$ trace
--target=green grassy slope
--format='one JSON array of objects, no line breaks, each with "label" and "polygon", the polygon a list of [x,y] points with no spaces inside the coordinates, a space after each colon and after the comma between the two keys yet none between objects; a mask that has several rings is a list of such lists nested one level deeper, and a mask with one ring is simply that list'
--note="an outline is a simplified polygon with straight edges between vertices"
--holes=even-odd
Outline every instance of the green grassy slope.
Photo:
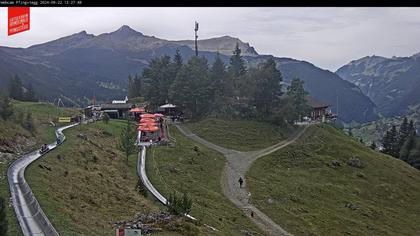
[{"label": "green grassy slope", "polygon": [[231,121],[227,120],[212,118],[208,118],[197,122],[185,124],[187,127],[191,129],[192,132],[209,141],[228,148],[241,151],[245,151],[256,150],[264,148],[277,143],[284,139],[293,129],[286,130],[266,123],[254,121],[236,120]]},{"label": "green grassy slope", "polygon": [[[9,149],[7,145],[12,144],[22,152],[27,152],[39,147],[43,143],[49,143],[55,141],[55,133],[54,135],[55,128],[50,126],[48,122],[55,114],[69,115],[78,114],[77,109],[63,108],[56,109],[58,108],[50,104],[45,103],[25,102],[13,101],[13,104],[16,110],[20,112],[31,112],[34,122],[37,131],[33,134],[26,130],[14,119],[5,121],[0,119],[0,145],[4,145],[5,150]],[[0,157],[0,171],[1,175],[0,180],[0,196],[4,198],[8,201],[10,198],[9,188],[7,180],[7,170],[12,161],[8,160],[2,160]],[[12,207],[7,207],[6,215],[7,213],[9,235],[22,235],[21,231]]]},{"label": "green grassy slope", "polygon": [[[394,158],[373,151],[347,136],[340,131],[326,125],[318,125],[309,129],[297,142],[255,162],[248,173],[248,185],[252,193],[253,201],[258,208],[263,211],[276,222],[295,235],[417,235],[420,231],[420,172],[407,164]],[[363,164],[364,168],[357,168],[347,165],[347,160],[353,157],[359,158]],[[341,166],[336,168],[331,167],[332,160],[337,160],[341,162]]]},{"label": "green grassy slope", "polygon": [[[131,219],[138,212],[145,213],[159,209],[134,190],[138,179],[135,170],[135,155],[131,156],[132,161],[128,165],[124,163],[125,158],[122,153],[116,151],[115,136],[124,124],[120,122],[110,121],[108,126],[101,122],[86,126],[81,126],[65,131],[67,141],[61,146],[35,162],[27,169],[26,178],[46,214],[61,235],[114,235],[112,222]],[[81,133],[86,134],[88,139],[84,140],[76,136]],[[52,167],[51,171],[39,166]]]},{"label": "green grassy slope", "polygon": [[[202,234],[231,235],[243,235],[240,230],[245,230],[255,235],[261,235],[261,231],[237,208],[223,195],[220,183],[221,177],[226,161],[224,157],[214,151],[210,150],[199,144],[195,143],[180,133],[175,127],[170,127],[171,134],[176,140],[176,147],[161,147],[148,149],[146,170],[150,180],[160,192],[166,196],[173,191],[177,191],[180,193],[187,193],[193,200],[193,205],[191,215],[201,220],[202,222],[215,227],[222,231],[218,233],[203,229]],[[198,146],[198,152],[194,151],[194,146]]]}]

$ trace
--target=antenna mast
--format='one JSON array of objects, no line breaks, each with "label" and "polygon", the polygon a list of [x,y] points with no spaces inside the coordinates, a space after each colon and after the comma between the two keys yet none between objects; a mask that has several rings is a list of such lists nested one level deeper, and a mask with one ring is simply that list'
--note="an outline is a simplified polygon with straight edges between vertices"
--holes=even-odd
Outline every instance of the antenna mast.
[{"label": "antenna mast", "polygon": [[194,28],[195,34],[195,55],[198,56],[198,48],[197,41],[198,37],[197,33],[199,28],[199,26],[198,22],[195,22],[195,30]]}]

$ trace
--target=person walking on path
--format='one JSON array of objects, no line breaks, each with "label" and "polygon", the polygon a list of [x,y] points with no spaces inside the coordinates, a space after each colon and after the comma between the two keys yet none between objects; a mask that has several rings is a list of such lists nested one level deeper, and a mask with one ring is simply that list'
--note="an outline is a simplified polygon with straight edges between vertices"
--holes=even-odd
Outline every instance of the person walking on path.
[{"label": "person walking on path", "polygon": [[248,204],[252,203],[251,202],[251,192],[248,192]]},{"label": "person walking on path", "polygon": [[241,176],[238,181],[240,186],[240,188],[242,188],[243,182],[243,180]]}]

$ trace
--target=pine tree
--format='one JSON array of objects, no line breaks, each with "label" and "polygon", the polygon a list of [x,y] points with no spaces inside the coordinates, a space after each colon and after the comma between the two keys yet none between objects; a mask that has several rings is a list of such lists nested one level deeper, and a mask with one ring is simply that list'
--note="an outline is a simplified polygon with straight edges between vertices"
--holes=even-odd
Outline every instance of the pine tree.
[{"label": "pine tree", "polygon": [[229,87],[227,81],[228,83],[227,78],[226,67],[222,60],[220,58],[219,53],[217,53],[215,60],[210,71],[210,78],[213,84],[214,90],[215,95],[219,96],[226,95],[232,88]]},{"label": "pine tree", "polygon": [[410,120],[408,127],[408,132],[410,136],[417,136],[416,128],[414,124],[414,121],[412,120]]},{"label": "pine tree", "polygon": [[410,134],[408,119],[405,117],[400,127],[399,132],[398,138],[399,140],[399,147],[401,148]]},{"label": "pine tree", "polygon": [[382,144],[383,148],[382,152],[386,154],[390,154],[389,155],[393,152],[392,151],[391,134],[389,130],[387,130],[383,138],[382,139]]},{"label": "pine tree", "polygon": [[6,213],[6,202],[4,198],[2,197],[0,197],[0,236],[7,236],[8,234],[8,223]]},{"label": "pine tree", "polygon": [[373,150],[376,150],[377,146],[375,142],[376,141],[372,141],[371,146],[370,144],[370,148]]},{"label": "pine tree", "polygon": [[194,119],[197,119],[207,114],[211,104],[211,90],[209,76],[208,65],[206,59],[193,56],[189,60],[181,69],[178,74],[170,89],[170,99]]},{"label": "pine tree", "polygon": [[29,83],[27,90],[25,94],[25,96],[24,96],[26,101],[30,101],[35,102],[39,100],[36,98],[36,94],[32,85],[32,83]]},{"label": "pine tree", "polygon": [[387,131],[383,139],[383,148],[384,146],[383,152],[397,158],[399,158],[399,144],[398,133],[395,125],[393,125],[391,129]]},{"label": "pine tree", "polygon": [[169,56],[162,56],[164,57],[155,58],[151,60],[147,68],[143,70],[142,76],[147,82],[147,88],[146,99],[148,100],[152,107],[156,107],[166,103],[169,101],[169,88],[176,76],[175,71]]},{"label": "pine tree", "polygon": [[35,131],[35,127],[34,122],[32,116],[32,115],[29,111],[26,115],[26,117],[24,121],[23,126],[25,129],[29,131],[30,131],[33,135]]},{"label": "pine tree", "polygon": [[9,94],[10,98],[17,100],[24,100],[23,91],[23,86],[22,82],[18,76],[16,75],[12,77],[10,81]]},{"label": "pine tree", "polygon": [[245,75],[246,71],[245,62],[241,54],[241,50],[238,43],[236,43],[235,50],[234,48],[233,54],[230,59],[229,71],[234,78],[237,78],[241,76]]},{"label": "pine tree", "polygon": [[308,114],[308,113],[310,109],[305,98],[308,94],[309,93],[305,91],[304,86],[304,81],[299,79],[300,78],[295,78],[291,81],[291,85],[288,87],[287,94],[289,96],[293,99],[293,101],[295,108],[295,115],[294,119],[297,120],[302,117]]},{"label": "pine tree", "polygon": [[13,115],[14,111],[13,105],[12,104],[8,96],[6,96],[2,94],[0,94],[0,116],[3,120],[7,120],[8,119]]},{"label": "pine tree", "polygon": [[136,134],[135,127],[131,124],[129,120],[126,121],[126,126],[121,129],[121,131],[117,145],[118,149],[124,153],[126,157],[126,161],[128,164],[128,159],[131,154],[135,153],[136,149],[135,142],[136,138]]},{"label": "pine tree", "polygon": [[211,81],[211,91],[213,99],[212,109],[216,114],[224,111],[227,105],[229,106],[228,98],[232,96],[233,85],[230,80],[226,71],[226,66],[220,58],[219,53],[217,53],[215,60],[210,70],[209,76]]},{"label": "pine tree", "polygon": [[133,98],[135,97],[135,93],[134,80],[132,76],[130,74],[128,77],[128,98]]},{"label": "pine tree", "polygon": [[179,71],[182,67],[183,63],[183,59],[180,53],[179,47],[178,49],[177,47],[173,60],[174,72],[175,77]]},{"label": "pine tree", "polygon": [[415,148],[416,143],[415,141],[415,137],[410,135],[407,139],[402,146],[400,150],[399,157],[401,160],[406,161],[407,161],[410,154]]},{"label": "pine tree", "polygon": [[139,177],[138,182],[136,188],[136,189],[139,193],[145,197],[149,196],[148,195],[148,191],[146,187],[143,183]]},{"label": "pine tree", "polygon": [[282,80],[282,76],[279,70],[277,70],[276,65],[274,59],[270,57],[266,62],[262,63],[258,66],[258,70],[254,79],[256,87],[255,88],[254,102],[257,110],[260,113],[264,116],[268,116],[271,115],[271,111],[278,105],[282,94],[282,86],[281,84]]}]

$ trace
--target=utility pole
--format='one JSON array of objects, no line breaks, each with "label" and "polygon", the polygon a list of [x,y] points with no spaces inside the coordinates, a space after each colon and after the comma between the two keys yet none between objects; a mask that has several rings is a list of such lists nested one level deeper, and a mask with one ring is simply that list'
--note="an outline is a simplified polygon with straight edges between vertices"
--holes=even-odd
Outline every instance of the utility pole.
[{"label": "utility pole", "polygon": [[195,22],[195,30],[194,28],[195,34],[195,55],[198,56],[198,48],[197,41],[198,37],[197,33],[199,28],[199,26],[198,22]]},{"label": "utility pole", "polygon": [[337,104],[336,106],[337,108],[337,117],[338,119],[339,112],[338,107],[339,109],[339,104],[338,100],[339,102],[338,98],[339,100],[338,95],[337,93],[337,102],[336,100]]}]

